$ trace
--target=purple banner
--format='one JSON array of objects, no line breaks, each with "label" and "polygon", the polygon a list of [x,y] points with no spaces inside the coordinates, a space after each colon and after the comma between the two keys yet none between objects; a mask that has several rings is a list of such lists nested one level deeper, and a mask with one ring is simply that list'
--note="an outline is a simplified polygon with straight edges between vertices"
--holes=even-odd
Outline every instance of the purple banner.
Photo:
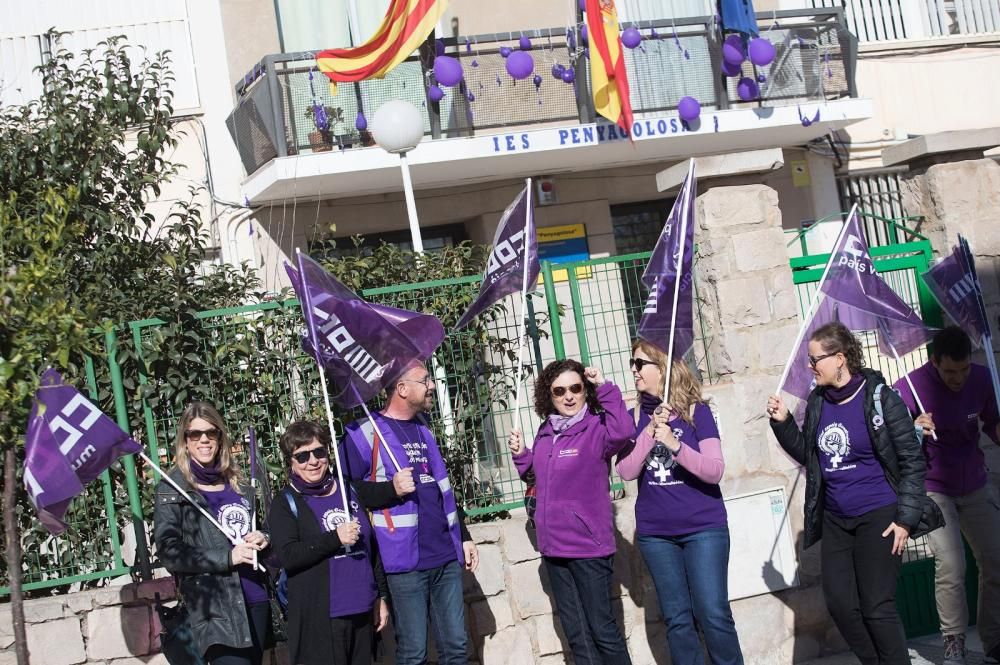
[{"label": "purple banner", "polygon": [[498,225],[478,296],[453,328],[458,331],[498,301],[510,294],[527,291],[524,282],[524,259],[528,260],[527,284],[532,286],[537,282],[539,271],[538,253],[529,182],[505,211]]},{"label": "purple banner", "polygon": [[353,408],[371,399],[398,379],[412,361],[426,361],[443,340],[445,333],[442,325],[434,316],[366,302],[328,273],[317,263],[301,252],[298,256],[299,271],[284,265],[300,302],[307,329],[303,342],[304,347],[327,370],[332,398],[343,408]]},{"label": "purple banner", "polygon": [[975,277],[968,264],[968,259],[962,245],[954,246],[952,254],[942,260],[921,276],[942,307],[952,319],[966,331],[976,348],[980,347],[982,335],[986,332],[986,322],[982,317],[977,295],[977,285]]},{"label": "purple banner", "polygon": [[[933,336],[933,330],[927,328],[920,316],[878,275],[870,255],[867,243],[861,230],[859,218],[856,212],[846,222],[847,228],[841,235],[841,240],[831,255],[827,277],[820,288],[830,298],[849,308],[850,328],[854,331],[877,330],[880,353],[889,357],[907,354],[924,344]],[[841,307],[842,317],[846,313]]]},{"label": "purple banner", "polygon": [[[642,281],[650,290],[638,328],[638,336],[668,354],[671,333],[674,339],[673,358],[680,359],[692,348],[694,339],[693,320],[693,243],[695,220],[695,202],[697,195],[697,182],[693,161],[658,239],[652,255],[642,276]],[[675,323],[671,325],[676,287],[678,300]]]},{"label": "purple banner", "polygon": [[62,533],[68,527],[62,520],[71,500],[82,492],[83,488],[111,466],[119,457],[141,451],[141,446],[72,386],[66,385],[57,370],[49,369],[42,376],[29,419],[25,440],[24,483],[41,521],[52,534]]}]

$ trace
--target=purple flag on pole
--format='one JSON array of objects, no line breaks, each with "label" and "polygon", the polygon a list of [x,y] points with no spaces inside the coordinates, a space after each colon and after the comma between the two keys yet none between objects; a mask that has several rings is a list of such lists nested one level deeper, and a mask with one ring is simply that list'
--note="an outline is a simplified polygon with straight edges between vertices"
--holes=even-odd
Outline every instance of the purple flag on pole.
[{"label": "purple flag on pole", "polygon": [[71,500],[121,456],[142,451],[140,445],[73,387],[65,384],[57,370],[49,369],[42,375],[29,418],[25,440],[24,483],[41,521],[52,534],[62,533],[68,527],[62,520]]},{"label": "purple flag on pole", "polygon": [[299,270],[284,265],[299,299],[307,327],[303,343],[307,351],[327,370],[332,383],[331,397],[344,408],[353,408],[371,399],[401,376],[410,362],[426,360],[443,340],[445,333],[442,325],[434,316],[366,302],[341,283],[305,254],[298,253]]},{"label": "purple flag on pole", "polygon": [[[695,219],[695,202],[697,195],[697,181],[692,164],[675,200],[641,280],[650,290],[638,328],[638,336],[669,354],[669,340],[672,331],[674,336],[673,357],[680,360],[693,345],[694,338],[693,321],[693,243]],[[673,314],[675,290],[678,298],[675,321],[671,332],[671,321]]]},{"label": "purple flag on pole", "polygon": [[539,271],[537,244],[530,193],[530,181],[505,211],[498,225],[478,296],[453,328],[458,330],[468,325],[472,320],[501,299],[511,294],[526,291],[523,261],[527,258],[527,285],[533,285],[537,282]]},{"label": "purple flag on pole", "polygon": [[878,274],[875,268],[860,226],[859,216],[855,213],[846,222],[847,228],[831,255],[829,273],[820,287],[825,294],[841,304],[841,319],[846,315],[851,319],[844,323],[853,331],[878,330],[879,352],[890,357],[909,353],[927,342],[933,334],[920,317]]},{"label": "purple flag on pole", "polygon": [[960,235],[960,245],[953,247],[953,252],[922,275],[925,282],[940,304],[953,320],[965,330],[977,348],[981,346],[981,339],[988,329],[987,322],[982,313],[975,274],[963,240]]}]

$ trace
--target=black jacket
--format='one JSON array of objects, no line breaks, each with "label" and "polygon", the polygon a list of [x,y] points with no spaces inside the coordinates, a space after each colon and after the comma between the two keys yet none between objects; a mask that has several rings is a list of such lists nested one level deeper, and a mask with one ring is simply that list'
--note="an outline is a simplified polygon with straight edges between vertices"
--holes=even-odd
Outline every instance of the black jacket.
[{"label": "black jacket", "polygon": [[[866,380],[864,391],[864,415],[875,456],[882,466],[887,480],[897,495],[898,499],[895,523],[909,528],[911,537],[918,537],[943,525],[944,521],[939,508],[927,497],[924,482],[926,467],[920,441],[916,437],[912,418],[902,399],[888,385],[881,390],[881,398],[884,423],[876,428],[874,418],[877,413],[874,404],[876,385],[886,383],[881,373],[863,367],[862,372]],[[781,447],[800,464],[806,467],[805,516],[804,547],[808,548],[821,538],[825,495],[825,490],[817,443],[817,430],[826,388],[817,386],[808,397],[803,430],[799,429],[791,414],[782,422],[771,421],[771,427]]]},{"label": "black jacket", "polygon": [[[288,607],[286,632],[289,640],[289,662],[298,665],[327,665],[334,661],[331,650],[333,642],[329,613],[329,592],[330,584],[328,560],[342,545],[336,532],[325,532],[308,506],[298,493],[287,489],[278,493],[272,501],[268,522],[274,552],[287,574]],[[360,482],[353,485],[362,507],[372,509],[392,504],[397,498],[391,482]],[[388,598],[388,588],[376,543],[373,537],[373,566],[380,597]],[[297,516],[293,515],[284,492],[289,492],[295,501]]]},{"label": "black jacket", "polygon": [[[167,570],[177,578],[178,590],[188,610],[194,643],[203,655],[212,644],[244,649],[253,645],[239,574],[231,565],[230,553],[232,548],[230,541],[193,506],[164,480],[156,488],[154,514],[154,538],[157,556]],[[174,467],[167,474],[203,508],[210,510],[202,495],[187,482],[180,470]],[[251,489],[241,485],[240,494],[247,497]]]}]

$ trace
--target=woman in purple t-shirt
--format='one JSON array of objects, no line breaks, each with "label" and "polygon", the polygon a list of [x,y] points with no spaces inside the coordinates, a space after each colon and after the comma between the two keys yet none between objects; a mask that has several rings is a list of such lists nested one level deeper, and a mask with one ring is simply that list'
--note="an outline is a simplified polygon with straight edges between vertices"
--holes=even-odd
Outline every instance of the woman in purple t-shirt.
[{"label": "woman in purple t-shirt", "polygon": [[829,323],[815,330],[808,343],[808,360],[817,386],[808,397],[801,431],[778,395],[768,399],[767,411],[778,443],[798,462],[806,467],[805,548],[822,539],[821,557],[824,595],[830,614],[849,646],[863,665],[910,663],[905,638],[895,603],[897,576],[907,538],[936,527],[937,523],[924,489],[925,461],[905,403],[886,384],[880,373],[864,368],[861,343],[842,323]]},{"label": "woman in purple t-shirt", "polygon": [[[291,423],[281,438],[280,445],[289,466],[289,486],[274,498],[268,522],[272,533],[274,549],[288,576],[287,627],[290,661],[299,665],[366,665],[372,662],[373,637],[388,623],[388,589],[365,506],[360,502],[355,487],[339,487],[329,461],[332,441],[327,427],[307,420]],[[346,488],[350,515],[344,512],[344,492]],[[382,486],[392,495],[392,483],[370,483]]]},{"label": "woman in purple t-shirt", "polygon": [[669,399],[662,405],[663,380],[668,366],[666,353],[641,339],[633,344],[631,366],[640,403],[634,413],[637,428],[634,440],[619,456],[616,468],[624,480],[638,479],[638,495],[635,506],[637,543],[653,579],[666,626],[672,664],[677,665],[701,665],[704,661],[698,629],[702,632],[711,661],[716,665],[742,665],[743,658],[728,598],[727,582],[730,541],[726,511],[719,485],[724,469],[719,433],[713,414],[702,396],[699,382],[683,360],[672,363]]},{"label": "woman in purple t-shirt", "polygon": [[[167,475],[188,494],[190,501],[164,480],[158,485],[155,498],[154,535],[158,558],[176,578],[180,595],[188,611],[193,647],[211,665],[259,665],[272,637],[270,607],[263,571],[253,568],[254,555],[268,548],[268,537],[260,530],[251,530],[252,517],[248,498],[252,490],[243,482],[222,417],[211,404],[195,401],[185,409],[178,423],[174,465]],[[201,511],[211,514],[226,533],[221,532]]]}]

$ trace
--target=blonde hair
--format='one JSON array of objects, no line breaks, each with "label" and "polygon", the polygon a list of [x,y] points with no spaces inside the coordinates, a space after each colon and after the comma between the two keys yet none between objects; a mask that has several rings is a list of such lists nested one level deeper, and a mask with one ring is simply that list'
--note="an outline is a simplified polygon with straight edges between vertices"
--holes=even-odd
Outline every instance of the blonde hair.
[{"label": "blonde hair", "polygon": [[220,431],[218,457],[219,465],[224,479],[234,491],[239,492],[239,486],[241,479],[241,472],[235,458],[232,454],[231,443],[225,424],[221,416],[214,406],[206,402],[196,401],[187,406],[181,416],[177,428],[175,452],[175,464],[190,485],[195,486],[195,481],[191,469],[190,455],[187,448],[185,433],[193,420],[199,418],[205,420]]},{"label": "blonde hair", "polygon": [[[693,424],[692,406],[706,402],[702,394],[699,380],[683,360],[674,360],[672,367],[669,398],[665,400],[670,409],[689,424]],[[668,364],[666,353],[654,345],[640,338],[633,343],[631,352],[634,358],[635,351],[640,350],[656,364],[661,373],[661,377],[666,375]],[[657,396],[663,399],[661,382],[657,387]]]}]

